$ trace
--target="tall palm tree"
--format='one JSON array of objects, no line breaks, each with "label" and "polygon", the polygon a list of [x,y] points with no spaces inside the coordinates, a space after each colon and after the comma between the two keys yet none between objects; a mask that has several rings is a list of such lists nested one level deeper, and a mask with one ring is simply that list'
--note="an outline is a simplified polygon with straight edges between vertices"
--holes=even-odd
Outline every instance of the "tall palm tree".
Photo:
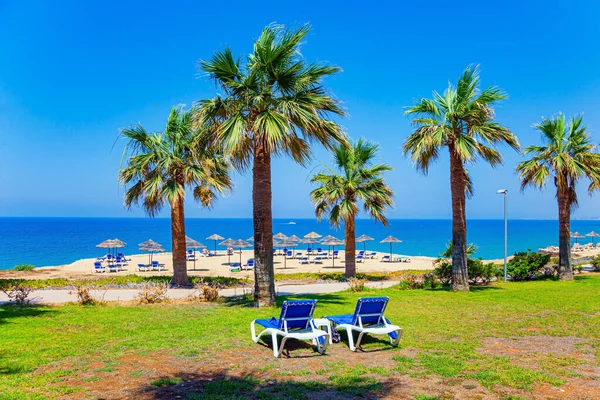
[{"label": "tall palm tree", "polygon": [[479,66],[468,66],[460,78],[455,88],[450,83],[443,94],[433,92],[433,99],[422,99],[404,112],[408,115],[415,115],[413,122],[417,129],[404,142],[404,153],[410,155],[419,170],[426,174],[431,163],[437,159],[443,147],[448,149],[450,161],[450,180],[452,204],[452,290],[469,290],[467,266],[467,241],[465,205],[467,196],[473,196],[473,186],[467,170],[468,165],[475,163],[478,159],[482,159],[494,167],[502,163],[502,156],[493,146],[499,143],[505,143],[517,150],[519,146],[518,140],[509,129],[494,121],[494,104],[508,96],[500,88],[493,86],[479,91]]},{"label": "tall palm tree", "polygon": [[335,149],[334,162],[340,173],[332,171],[316,174],[310,181],[320,185],[311,192],[311,198],[315,205],[317,217],[320,221],[324,214],[329,214],[329,220],[331,225],[337,228],[343,222],[345,230],[345,278],[355,277],[356,273],[356,264],[355,219],[359,209],[359,201],[363,204],[364,212],[387,226],[387,219],[384,214],[386,207],[393,205],[392,197],[393,193],[386,183],[382,175],[386,171],[393,169],[388,164],[372,164],[378,150],[378,145],[360,139],[351,147],[340,145]]},{"label": "tall palm tree", "polygon": [[192,129],[192,112],[175,107],[171,110],[164,132],[148,133],[140,123],[121,130],[121,135],[129,140],[124,152],[124,157],[129,155],[126,166],[119,173],[120,183],[127,188],[125,196],[125,205],[129,208],[134,204],[140,204],[147,214],[152,217],[163,208],[167,201],[171,209],[172,252],[173,262],[173,285],[189,285],[187,273],[184,212],[184,200],[186,189],[191,190],[195,199],[206,207],[210,207],[218,193],[223,193],[231,189],[230,167],[226,159],[221,156],[218,148],[211,144],[211,132]]},{"label": "tall palm tree", "polygon": [[304,26],[297,30],[287,30],[277,25],[270,25],[265,28],[254,44],[254,50],[243,64],[228,48],[214,54],[210,60],[201,61],[200,69],[216,82],[224,94],[211,99],[200,101],[197,107],[196,123],[211,126],[216,132],[217,139],[231,156],[237,168],[244,170],[252,166],[253,186],[253,205],[255,276],[255,306],[275,305],[274,271],[273,267],[271,161],[272,156],[289,155],[296,162],[303,165],[311,158],[311,142],[317,142],[328,148],[346,140],[341,128],[331,117],[344,115],[339,102],[332,97],[323,85],[323,78],[339,72],[339,68],[319,63],[306,64],[299,51],[301,42],[309,31],[309,26]]},{"label": "tall palm tree", "polygon": [[576,184],[581,178],[586,177],[591,181],[589,188],[590,193],[600,188],[600,154],[596,153],[596,148],[591,142],[591,137],[587,129],[583,124],[583,116],[577,116],[566,122],[564,114],[560,114],[552,119],[543,118],[541,123],[535,124],[534,128],[540,131],[544,142],[544,146],[530,146],[525,149],[524,155],[532,155],[530,159],[519,163],[516,169],[520,175],[522,191],[528,186],[543,189],[549,177],[553,178],[556,189],[556,196],[558,204],[559,228],[559,267],[558,272],[560,279],[567,280],[573,279],[570,246],[570,217],[571,211],[577,204]]}]

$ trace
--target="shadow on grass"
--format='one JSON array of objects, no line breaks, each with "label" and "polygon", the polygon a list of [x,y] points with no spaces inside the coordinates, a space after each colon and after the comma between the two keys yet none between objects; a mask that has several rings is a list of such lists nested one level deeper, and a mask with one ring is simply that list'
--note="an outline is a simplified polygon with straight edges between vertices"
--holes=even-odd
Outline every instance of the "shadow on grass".
[{"label": "shadow on grass", "polygon": [[46,306],[33,304],[29,305],[19,306],[11,303],[8,303],[0,305],[0,324],[5,324],[9,322],[9,320],[18,318],[23,317],[34,317],[43,315],[47,315],[45,316],[56,312],[51,308]]},{"label": "shadow on grass", "polygon": [[158,379],[139,389],[136,395],[145,398],[157,399],[178,398],[193,400],[208,399],[304,399],[312,398],[331,399],[376,398],[384,397],[396,386],[402,386],[399,382],[388,382],[382,383],[372,378],[354,374],[350,375],[338,376],[325,382],[310,380],[303,381],[293,380],[278,380],[274,379],[262,380],[258,377],[264,373],[246,370],[233,375],[226,369],[204,373],[182,373]]},{"label": "shadow on grass", "polygon": [[[347,297],[334,293],[328,294],[304,294],[300,295],[292,294],[278,295],[276,301],[276,307],[280,308],[285,300],[298,299],[316,299],[319,304],[348,304],[350,313],[352,311],[355,303],[354,299],[347,299]],[[225,298],[222,304],[226,306],[239,307],[254,307],[254,304],[252,295],[240,295],[242,296],[230,297]]]}]

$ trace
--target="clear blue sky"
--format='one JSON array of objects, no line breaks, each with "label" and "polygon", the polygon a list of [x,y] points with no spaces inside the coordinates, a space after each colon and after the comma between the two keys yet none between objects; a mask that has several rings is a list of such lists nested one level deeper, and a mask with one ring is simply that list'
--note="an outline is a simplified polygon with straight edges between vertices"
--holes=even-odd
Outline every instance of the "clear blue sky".
[{"label": "clear blue sky", "polygon": [[[141,121],[150,130],[161,130],[171,106],[213,96],[216,90],[206,78],[197,78],[196,62],[229,44],[237,55],[252,51],[252,43],[264,26],[274,21],[294,27],[308,22],[314,27],[302,50],[308,61],[326,61],[340,66],[345,71],[326,83],[351,114],[343,123],[351,138],[364,137],[381,143],[381,158],[395,167],[387,178],[396,194],[396,208],[389,213],[392,218],[450,218],[448,157],[442,157],[425,178],[401,155],[400,146],[412,127],[402,113],[406,106],[455,80],[469,63],[481,63],[483,85],[497,84],[508,91],[510,98],[497,109],[497,119],[511,128],[525,146],[539,141],[540,137],[530,126],[541,118],[561,111],[567,114],[583,112],[596,142],[600,142],[600,4],[594,1],[416,2],[365,3],[293,2],[266,3],[170,2],[160,5],[147,2],[20,1],[0,0],[0,212],[1,216],[143,216],[140,210],[126,211],[122,206],[122,192],[116,179],[123,143],[112,148],[120,127]],[[471,169],[476,195],[468,204],[469,218],[502,218],[502,198],[494,193],[500,187],[509,188],[511,217],[517,218],[556,218],[556,206],[552,187],[541,193],[530,190],[520,195],[518,178],[513,171],[521,156],[504,147],[505,165],[494,170],[482,163]],[[273,162],[274,217],[291,218],[313,217],[307,178],[312,168],[302,168],[283,158]],[[204,211],[189,201],[187,217],[251,217],[251,177],[237,176],[235,192],[219,202],[212,211]],[[575,218],[600,217],[600,195],[591,198],[584,192],[585,182],[580,189],[580,205]],[[327,153],[318,149],[315,164],[330,161]]]}]

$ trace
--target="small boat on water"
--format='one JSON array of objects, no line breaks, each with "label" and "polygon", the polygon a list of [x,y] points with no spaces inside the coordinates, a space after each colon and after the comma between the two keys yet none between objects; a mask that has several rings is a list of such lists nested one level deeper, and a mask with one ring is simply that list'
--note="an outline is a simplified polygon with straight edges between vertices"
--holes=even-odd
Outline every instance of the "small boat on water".
[{"label": "small boat on water", "polygon": [[288,222],[288,225],[295,225],[296,223],[292,221]]}]

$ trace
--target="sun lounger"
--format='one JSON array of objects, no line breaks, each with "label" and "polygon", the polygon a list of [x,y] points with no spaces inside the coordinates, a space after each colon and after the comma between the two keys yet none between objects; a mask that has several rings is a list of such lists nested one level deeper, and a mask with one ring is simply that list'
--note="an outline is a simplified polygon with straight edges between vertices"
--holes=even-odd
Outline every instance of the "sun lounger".
[{"label": "sun lounger", "polygon": [[285,257],[289,259],[290,258],[294,258],[293,253],[292,251],[286,251],[285,253]]},{"label": "sun lounger", "polygon": [[152,261],[152,270],[157,271],[166,271],[164,264],[159,264],[159,262],[157,261]]},{"label": "sun lounger", "polygon": [[294,258],[298,259],[303,257],[303,253],[301,252],[296,252],[294,256]]},{"label": "sun lounger", "polygon": [[[402,329],[398,326],[391,324],[384,314],[389,298],[387,297],[376,297],[372,298],[360,298],[357,303],[353,314],[330,316],[325,317],[334,323],[335,329],[340,330],[346,330],[349,342],[350,351],[356,351],[360,346],[361,340],[365,334],[387,334],[392,346],[397,346],[402,334]],[[359,333],[355,344],[354,342],[353,332],[355,331]]]},{"label": "sun lounger", "polygon": [[317,264],[323,264],[323,258],[320,256],[316,256],[312,261],[312,263]]},{"label": "sun lounger", "polygon": [[254,269],[254,259],[248,259],[246,263],[246,264],[243,265],[243,269],[247,270],[251,270]]},{"label": "sun lounger", "polygon": [[300,257],[299,260],[299,264],[309,264],[309,262],[308,257]]},{"label": "sun lounger", "polygon": [[370,252],[365,255],[365,257],[367,257],[371,259],[375,259],[377,257],[377,253],[375,252]]},{"label": "sun lounger", "polygon": [[[316,300],[297,300],[293,301],[284,301],[279,319],[273,317],[270,319],[258,319],[251,322],[250,326],[251,330],[252,340],[257,343],[263,334],[271,334],[273,353],[275,357],[279,356],[283,350],[286,342],[290,338],[298,340],[311,340],[313,344],[317,346],[317,350],[321,354],[325,353],[327,345],[330,341],[330,335],[325,331],[316,328],[312,317],[316,304]],[[260,325],[265,329],[256,335],[256,325]],[[283,337],[278,347],[277,340],[278,335]]]},{"label": "sun lounger", "polygon": [[141,272],[147,272],[151,270],[153,268],[150,265],[142,264],[141,263],[137,265],[137,270]]},{"label": "sun lounger", "polygon": [[187,258],[186,256],[187,261],[195,261],[196,259],[195,255],[195,251],[191,250],[188,250],[187,253]]},{"label": "sun lounger", "polygon": [[94,262],[94,267],[93,271],[97,273],[102,273],[106,272],[106,267],[103,266],[101,262]]},{"label": "sun lounger", "polygon": [[361,254],[360,254],[356,256],[356,261],[357,263],[361,263],[364,262],[364,256]]},{"label": "sun lounger", "polygon": [[230,272],[239,272],[241,271],[241,267],[240,263],[236,262],[234,262],[229,265]]},{"label": "sun lounger", "polygon": [[390,256],[388,255],[384,255],[386,256],[382,256],[380,262],[391,262]]},{"label": "sun lounger", "polygon": [[107,271],[110,272],[119,272],[120,268],[121,270],[120,266],[114,263],[107,265]]}]

